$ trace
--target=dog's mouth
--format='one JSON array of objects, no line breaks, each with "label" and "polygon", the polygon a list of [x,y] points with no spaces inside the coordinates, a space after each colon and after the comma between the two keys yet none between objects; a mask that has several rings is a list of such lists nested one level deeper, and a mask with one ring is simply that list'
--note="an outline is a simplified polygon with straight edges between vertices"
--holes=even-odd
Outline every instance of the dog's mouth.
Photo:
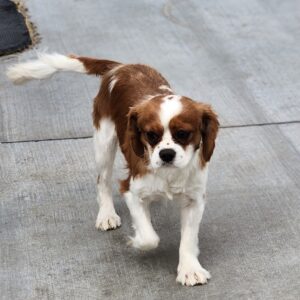
[{"label": "dog's mouth", "polygon": [[174,162],[163,162],[161,167],[172,168],[176,168],[174,164],[172,163]]}]

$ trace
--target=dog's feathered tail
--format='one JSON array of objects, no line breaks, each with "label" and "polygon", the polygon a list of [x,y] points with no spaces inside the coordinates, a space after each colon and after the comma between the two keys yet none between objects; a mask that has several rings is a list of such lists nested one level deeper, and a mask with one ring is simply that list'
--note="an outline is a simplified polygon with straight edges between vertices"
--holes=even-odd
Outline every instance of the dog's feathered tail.
[{"label": "dog's feathered tail", "polygon": [[19,63],[11,66],[7,69],[7,73],[8,78],[16,84],[21,84],[27,81],[34,79],[44,79],[49,77],[55,73],[59,71],[69,71],[101,76],[107,72],[120,65],[120,63],[108,60],[104,60],[86,57],[81,57],[73,55],[66,56],[56,53],[51,54],[43,53],[39,53],[37,59],[28,61],[23,63]]}]

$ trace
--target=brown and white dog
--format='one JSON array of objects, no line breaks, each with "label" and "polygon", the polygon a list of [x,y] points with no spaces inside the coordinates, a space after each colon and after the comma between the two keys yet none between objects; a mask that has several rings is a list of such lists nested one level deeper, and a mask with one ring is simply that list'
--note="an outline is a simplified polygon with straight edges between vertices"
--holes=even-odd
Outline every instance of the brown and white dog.
[{"label": "brown and white dog", "polygon": [[209,272],[202,267],[198,260],[198,231],[205,204],[205,195],[209,161],[213,153],[219,125],[216,115],[209,105],[196,102],[186,97],[174,94],[167,81],[155,70],[148,66],[139,64],[124,64],[107,60],[56,54],[40,54],[37,60],[30,61],[12,66],[8,69],[7,76],[17,84],[32,79],[43,79],[59,71],[72,71],[102,76],[102,82],[100,90],[94,101],[93,119],[94,127],[94,144],[98,176],[97,183],[99,204],[100,208],[96,222],[96,227],[102,230],[115,229],[121,225],[121,221],[115,210],[112,197],[112,171],[116,150],[119,145],[128,165],[129,177],[121,182],[121,192],[123,193],[132,218],[135,235],[130,239],[133,247],[144,250],[156,248],[160,239],[152,226],[149,205],[152,201],[163,198],[179,201],[181,209],[181,239],[179,251],[179,260],[177,281],[184,285],[205,284],[210,277]]}]

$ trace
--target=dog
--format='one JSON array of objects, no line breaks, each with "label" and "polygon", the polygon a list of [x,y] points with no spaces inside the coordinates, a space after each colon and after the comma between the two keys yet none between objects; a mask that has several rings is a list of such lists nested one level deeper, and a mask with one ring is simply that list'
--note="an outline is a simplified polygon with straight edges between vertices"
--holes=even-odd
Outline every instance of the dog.
[{"label": "dog", "polygon": [[179,201],[181,212],[181,238],[179,250],[179,261],[176,281],[183,285],[192,286],[206,283],[211,277],[210,273],[202,267],[198,259],[198,232],[205,205],[206,186],[209,162],[213,153],[219,126],[217,115],[208,104],[198,103],[187,97],[175,94],[166,79],[153,68],[142,64],[123,64],[118,62],[73,55],[65,56],[57,53],[51,54],[38,54],[38,59],[10,66],[6,74],[15,83],[22,83],[31,79],[44,79],[59,71],[70,71],[101,76],[102,81],[99,93],[94,100],[93,113],[95,157],[98,175],[97,180],[97,199],[100,207],[95,227],[104,231],[117,228],[121,225],[121,220],[115,210],[112,197],[112,168],[118,145],[126,160],[128,169],[128,178],[121,181],[120,188],[131,215],[135,234],[130,240],[131,245],[136,249],[147,250],[156,248],[160,240],[151,223],[149,206],[152,201],[164,198]]}]

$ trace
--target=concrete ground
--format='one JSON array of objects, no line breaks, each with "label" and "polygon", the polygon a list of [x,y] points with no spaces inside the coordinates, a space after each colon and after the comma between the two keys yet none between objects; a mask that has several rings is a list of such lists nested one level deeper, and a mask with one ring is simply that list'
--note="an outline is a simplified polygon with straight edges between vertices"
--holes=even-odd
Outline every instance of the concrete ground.
[{"label": "concrete ground", "polygon": [[[132,233],[128,210],[119,194],[116,179],[114,192],[117,210],[122,219],[122,227],[116,231],[98,232],[94,227],[97,210],[95,183],[96,179],[92,142],[91,108],[99,83],[98,79],[77,74],[58,74],[48,81],[31,82],[23,86],[14,86],[5,79],[4,71],[9,64],[35,56],[33,50],[0,59],[0,299],[296,299],[300,299],[300,57],[300,1],[248,0],[185,1],[115,0],[106,1],[54,0],[49,1],[25,0],[26,5],[42,39],[37,48],[64,53],[73,53],[129,62],[141,62],[150,64],[162,72],[177,92],[212,104],[219,115],[222,126],[215,154],[211,164],[208,188],[208,202],[200,232],[200,259],[204,267],[211,271],[212,277],[208,285],[189,288],[175,284],[179,238],[179,224],[178,209],[170,203],[153,206],[154,224],[161,237],[160,248],[148,253],[141,253],[126,246],[127,236]],[[120,154],[114,175],[119,174]]]}]

